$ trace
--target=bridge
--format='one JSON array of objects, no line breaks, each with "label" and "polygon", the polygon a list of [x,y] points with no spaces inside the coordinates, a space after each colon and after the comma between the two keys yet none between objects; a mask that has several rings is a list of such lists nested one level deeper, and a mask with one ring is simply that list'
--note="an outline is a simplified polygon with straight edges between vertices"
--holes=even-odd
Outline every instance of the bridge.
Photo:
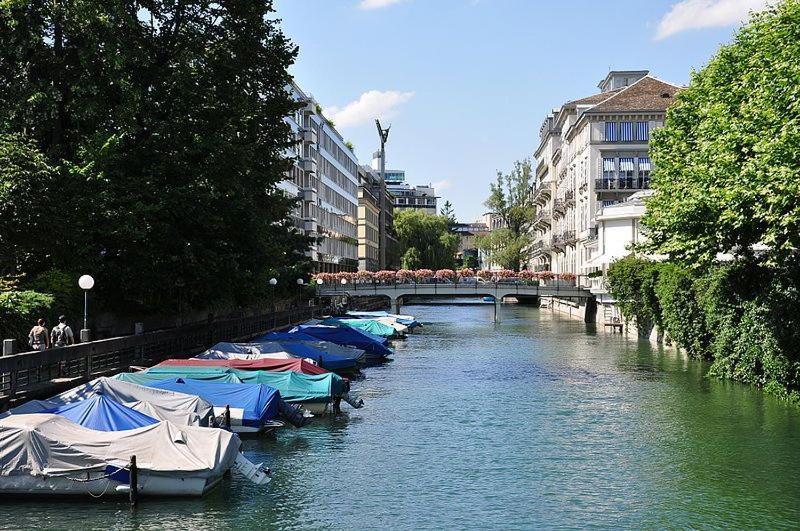
[{"label": "bridge", "polygon": [[520,282],[505,282],[501,280],[496,282],[443,282],[439,281],[421,282],[398,282],[393,284],[346,282],[339,284],[317,284],[316,288],[318,297],[329,297],[344,296],[349,297],[376,296],[387,297],[396,314],[400,312],[403,301],[411,297],[454,298],[465,297],[492,297],[495,302],[495,318],[497,305],[503,298],[510,297],[532,300],[547,297],[594,300],[594,296],[587,287],[573,285],[562,282],[553,282],[546,285]]}]

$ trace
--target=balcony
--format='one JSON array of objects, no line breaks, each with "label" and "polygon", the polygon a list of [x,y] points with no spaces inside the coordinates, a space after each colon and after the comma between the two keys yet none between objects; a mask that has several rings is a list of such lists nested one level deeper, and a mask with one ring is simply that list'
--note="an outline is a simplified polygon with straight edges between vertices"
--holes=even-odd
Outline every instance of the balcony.
[{"label": "balcony", "polygon": [[590,229],[589,227],[589,232],[588,236],[586,240],[587,244],[595,244],[598,240],[598,228],[596,227],[591,227]]},{"label": "balcony", "polygon": [[317,139],[316,132],[312,129],[301,129],[297,131],[297,140],[306,143],[316,143]]},{"label": "balcony", "polygon": [[551,213],[550,209],[540,209],[537,213],[534,219],[533,224],[534,227],[543,224],[549,225],[551,221]]},{"label": "balcony", "polygon": [[312,218],[310,219],[303,219],[303,229],[308,233],[312,234],[317,233],[318,229],[318,224],[316,220]]},{"label": "balcony", "polygon": [[311,158],[303,158],[299,160],[299,166],[302,170],[310,172],[317,172],[317,163],[315,159]]},{"label": "balcony", "polygon": [[565,204],[569,206],[570,205],[574,205],[575,203],[575,193],[574,189],[571,189],[566,191],[564,198]]},{"label": "balcony", "polygon": [[562,199],[556,199],[553,203],[553,211],[554,217],[556,213],[562,215],[565,213],[566,206],[566,202]]},{"label": "balcony", "polygon": [[641,175],[636,177],[630,176],[624,176],[606,177],[595,179],[595,191],[599,193],[604,192],[632,192],[642,190],[650,189],[650,177]]},{"label": "balcony", "polygon": [[561,239],[565,245],[572,246],[577,242],[576,234],[574,230],[567,230],[561,233]]},{"label": "balcony", "polygon": [[299,196],[303,202],[317,203],[317,190],[309,188],[299,190]]}]

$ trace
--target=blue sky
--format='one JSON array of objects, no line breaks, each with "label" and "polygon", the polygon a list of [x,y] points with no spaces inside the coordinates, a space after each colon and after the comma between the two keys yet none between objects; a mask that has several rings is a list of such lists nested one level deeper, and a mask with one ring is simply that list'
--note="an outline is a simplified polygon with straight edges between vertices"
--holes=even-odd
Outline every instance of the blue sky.
[{"label": "blue sky", "polygon": [[687,84],[691,70],[702,67],[722,43],[727,43],[750,9],[760,9],[766,0],[287,0],[276,0],[277,14],[287,35],[300,47],[300,55],[292,71],[299,84],[320,102],[345,138],[354,142],[360,162],[368,164],[377,145],[375,114],[392,125],[387,151],[388,166],[404,169],[411,184],[436,183],[441,200],[450,199],[460,220],[472,221],[481,214],[488,187],[498,170],[507,171],[515,160],[531,156],[538,142],[538,130],[545,115],[563,102],[597,92],[596,85],[610,69],[649,69],[654,76],[678,84]]}]

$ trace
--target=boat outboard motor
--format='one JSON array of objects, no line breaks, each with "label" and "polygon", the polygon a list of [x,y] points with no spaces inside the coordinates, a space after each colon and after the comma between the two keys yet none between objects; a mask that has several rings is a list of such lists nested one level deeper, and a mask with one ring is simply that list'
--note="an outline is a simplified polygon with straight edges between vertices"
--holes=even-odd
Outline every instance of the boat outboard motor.
[{"label": "boat outboard motor", "polygon": [[305,416],[303,409],[299,406],[288,403],[282,399],[278,403],[278,416],[298,428],[308,425],[312,422],[312,418]]}]

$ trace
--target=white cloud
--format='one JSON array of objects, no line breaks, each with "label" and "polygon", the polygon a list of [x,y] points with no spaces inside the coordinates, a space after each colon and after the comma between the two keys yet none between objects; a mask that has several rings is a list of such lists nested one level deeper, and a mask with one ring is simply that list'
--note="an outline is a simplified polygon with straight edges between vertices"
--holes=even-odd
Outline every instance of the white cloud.
[{"label": "white cloud", "polygon": [[402,2],[406,0],[361,0],[359,7],[366,10],[377,9],[390,6]]},{"label": "white cloud", "polygon": [[398,107],[408,101],[414,96],[414,92],[386,91],[371,90],[362,94],[358,99],[341,107],[332,106],[325,109],[325,115],[333,121],[338,129],[355,126],[370,122],[376,118],[389,119],[396,115]]},{"label": "white cloud", "polygon": [[451,184],[450,180],[446,179],[432,183],[432,187],[438,192],[446,190],[450,188]]},{"label": "white cloud", "polygon": [[750,11],[758,11],[763,9],[768,5],[768,0],[682,0],[672,5],[670,10],[659,22],[655,39],[662,39],[683,31],[704,28],[729,26],[747,20]]}]

